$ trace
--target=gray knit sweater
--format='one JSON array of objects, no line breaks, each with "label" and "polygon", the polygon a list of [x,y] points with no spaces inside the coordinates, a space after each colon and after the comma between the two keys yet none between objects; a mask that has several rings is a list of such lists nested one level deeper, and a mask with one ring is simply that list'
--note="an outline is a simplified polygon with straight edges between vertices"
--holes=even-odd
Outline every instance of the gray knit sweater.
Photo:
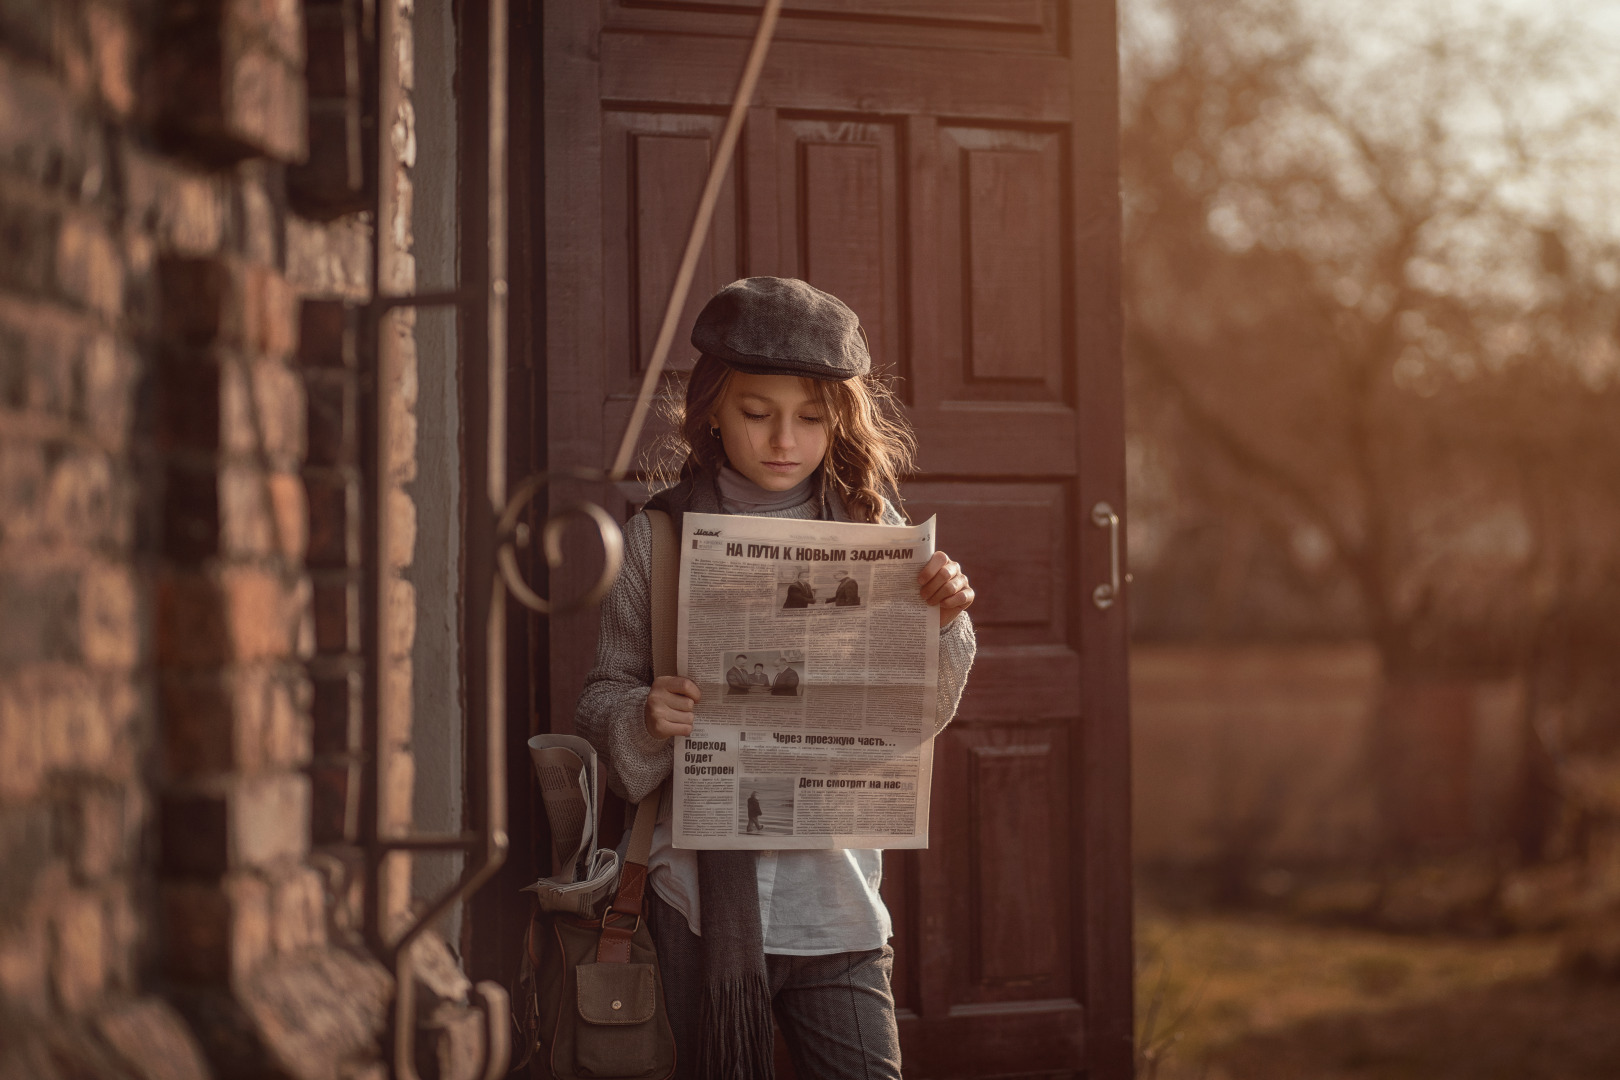
[{"label": "gray knit sweater", "polygon": [[[644,719],[645,703],[653,679],[650,616],[651,528],[645,515],[635,514],[624,528],[625,548],[623,569],[602,604],[596,665],[587,678],[576,708],[577,731],[605,757],[606,782],[613,791],[635,804],[654,789],[672,772],[672,740],[657,740],[647,732]],[[941,632],[936,733],[955,715],[976,651],[976,638],[969,618],[964,612]],[[796,507],[759,516],[806,519],[816,516],[817,504],[812,501]]]}]

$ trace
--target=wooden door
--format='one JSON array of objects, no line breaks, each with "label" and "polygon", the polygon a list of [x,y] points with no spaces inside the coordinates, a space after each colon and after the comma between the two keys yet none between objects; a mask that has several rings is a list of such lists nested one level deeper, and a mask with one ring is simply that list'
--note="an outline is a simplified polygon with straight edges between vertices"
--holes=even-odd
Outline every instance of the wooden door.
[{"label": "wooden door", "polygon": [[[931,850],[887,859],[885,894],[896,917],[897,988],[908,1077],[1128,1075],[1132,1064],[1125,610],[1094,606],[1091,590],[1109,577],[1109,532],[1090,523],[1096,502],[1123,507],[1114,11],[1110,0],[788,0],[677,341],[712,290],[742,275],[800,276],[848,301],[868,328],[876,361],[896,371],[922,446],[920,474],[905,489],[913,518],[939,513],[941,545],[966,564],[978,589],[979,657],[959,717],[938,743]],[[653,338],[693,206],[758,13],[757,0],[585,0],[544,6],[544,168],[528,195],[545,197],[547,456],[550,465],[602,465],[612,456]],[[594,653],[594,618],[559,619],[549,633],[552,727],[568,730],[574,698]],[[627,510],[625,493],[599,493]]]}]

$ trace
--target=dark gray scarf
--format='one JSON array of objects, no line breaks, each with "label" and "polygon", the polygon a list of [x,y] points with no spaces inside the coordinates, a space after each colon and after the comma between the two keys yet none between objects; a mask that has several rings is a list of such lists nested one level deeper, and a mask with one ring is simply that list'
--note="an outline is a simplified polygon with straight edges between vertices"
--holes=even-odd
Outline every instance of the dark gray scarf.
[{"label": "dark gray scarf", "polygon": [[[700,1016],[693,1075],[707,1080],[770,1080],[774,1075],[774,1044],[770,994],[765,964],[757,882],[757,854],[752,851],[700,850],[698,856],[702,973]],[[670,513],[677,538],[681,536],[683,513],[725,513],[717,476],[707,473],[692,476],[654,496],[646,506]],[[829,504],[841,501],[826,496],[819,471],[813,479],[811,499],[820,501],[820,519],[833,519]]]}]

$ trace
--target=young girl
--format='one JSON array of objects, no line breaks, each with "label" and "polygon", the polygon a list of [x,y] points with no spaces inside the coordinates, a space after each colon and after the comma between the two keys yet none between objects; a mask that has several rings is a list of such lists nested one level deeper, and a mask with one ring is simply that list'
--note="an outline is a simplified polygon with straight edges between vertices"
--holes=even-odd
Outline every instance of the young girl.
[{"label": "young girl", "polygon": [[[772,1075],[772,1008],[800,1079],[901,1077],[892,988],[891,920],[880,896],[880,850],[690,851],[672,849],[667,798],[655,831],[649,866],[650,920],[677,1045],[680,1078],[758,1080]],[[905,522],[891,500],[912,461],[913,442],[882,381],[871,373],[865,335],[849,307],[801,281],[760,276],[736,282],[713,296],[698,318],[691,341],[703,353],[690,377],[676,432],[678,481],[648,503],[678,518],[686,511],[896,524]],[[641,513],[626,524],[624,569],[603,603],[597,661],[578,703],[577,728],[605,756],[609,786],[634,804],[672,775],[672,736],[690,734],[700,688],[686,677],[653,677],[650,626],[650,524]],[[938,609],[941,634],[936,732],[954,716],[975,652],[975,637],[965,610],[975,598],[966,576],[945,552],[936,552],[917,576],[921,598]]]}]

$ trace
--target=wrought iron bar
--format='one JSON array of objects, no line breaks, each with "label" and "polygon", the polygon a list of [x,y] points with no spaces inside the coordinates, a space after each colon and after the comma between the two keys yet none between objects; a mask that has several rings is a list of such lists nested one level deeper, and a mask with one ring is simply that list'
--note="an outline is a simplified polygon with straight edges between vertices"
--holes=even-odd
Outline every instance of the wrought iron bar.
[{"label": "wrought iron bar", "polygon": [[[686,303],[724,181],[734,154],[778,21],[782,0],[766,0],[698,203],[649,362],[611,468],[606,475],[584,470],[538,474],[523,485],[501,519],[514,527],[522,505],[556,476],[616,483],[626,478]],[[547,517],[542,531],[547,566],[554,571],[563,565],[560,536],[569,518],[586,517],[596,525],[604,553],[604,568],[596,583],[583,594],[560,604],[543,599],[522,580],[514,554],[520,538],[501,539],[498,558],[501,572],[518,601],[547,616],[574,611],[599,601],[611,586],[622,560],[623,540],[618,524],[599,506],[581,500],[564,504]]]},{"label": "wrought iron bar", "polygon": [[[766,0],[694,218],[645,377],[610,471],[560,470],[531,476],[508,498],[506,478],[507,156],[507,0],[488,0],[487,257],[484,291],[466,287],[430,293],[385,296],[380,293],[388,260],[383,249],[390,187],[378,177],[372,268],[377,293],[367,311],[378,363],[374,410],[369,538],[376,582],[388,571],[381,559],[387,550],[388,450],[391,437],[388,394],[398,382],[397,356],[381,332],[390,312],[405,307],[451,306],[464,316],[481,304],[486,321],[488,399],[487,498],[498,519],[495,535],[497,573],[492,583],[486,632],[485,805],[482,827],[459,835],[382,836],[382,754],[371,754],[369,833],[373,935],[391,959],[396,977],[394,1071],[399,1080],[415,1080],[415,989],[410,946],[428,926],[483,885],[503,864],[508,850],[505,751],[505,603],[507,588],[524,605],[548,615],[595,604],[609,590],[622,564],[623,540],[619,526],[603,507],[581,499],[564,503],[546,517],[541,530],[542,550],[550,570],[563,566],[561,536],[571,520],[583,517],[596,526],[605,553],[602,574],[588,591],[562,605],[553,605],[530,588],[522,577],[515,552],[533,540],[518,519],[527,505],[556,478],[615,483],[626,476],[669,353],[729,166],[778,20],[782,0]],[[382,867],[391,851],[482,851],[482,861],[414,916],[390,942],[382,890]],[[399,16],[393,3],[376,6],[379,166],[390,159],[389,86],[398,84],[392,42]],[[369,733],[375,748],[383,727],[380,714],[381,644],[389,616],[385,589],[370,590]],[[485,1076],[492,1080],[504,1074],[509,1055],[503,990],[493,984],[479,983],[491,1022]]]}]

